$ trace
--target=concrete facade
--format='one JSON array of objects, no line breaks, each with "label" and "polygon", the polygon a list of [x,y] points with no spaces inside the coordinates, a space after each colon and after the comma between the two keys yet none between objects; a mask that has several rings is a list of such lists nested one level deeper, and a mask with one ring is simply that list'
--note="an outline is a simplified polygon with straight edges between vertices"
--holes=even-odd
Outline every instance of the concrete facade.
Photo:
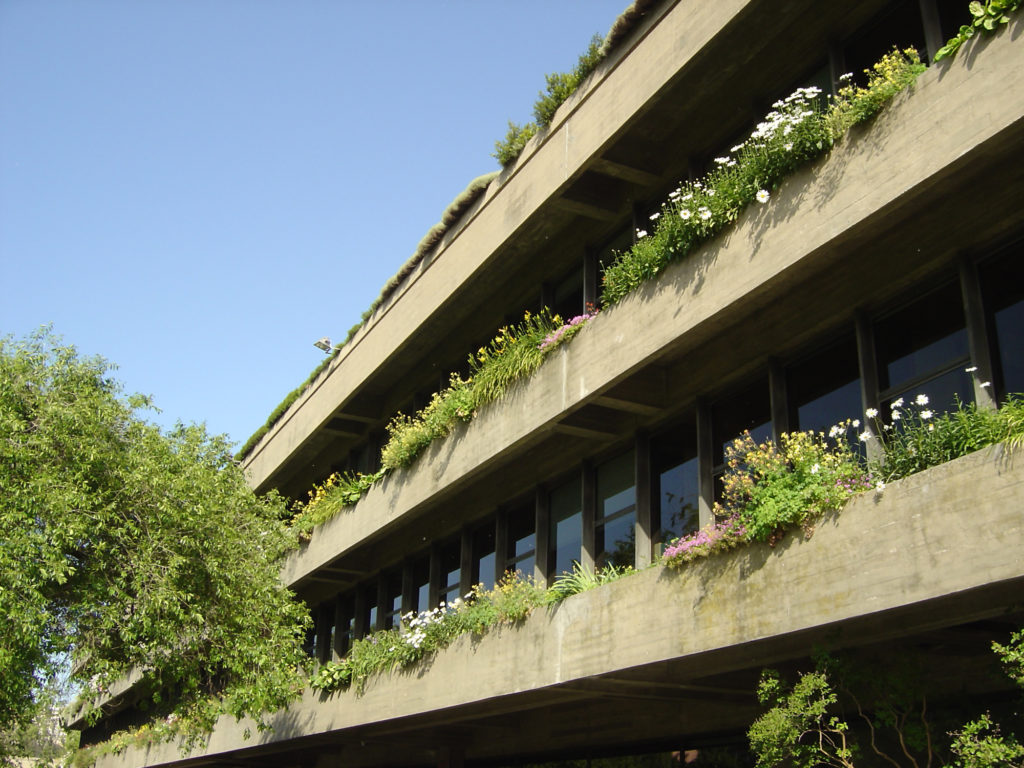
[{"label": "concrete facade", "polygon": [[[229,763],[266,760],[327,765],[419,764],[437,761],[439,744],[430,745],[440,724],[462,733],[461,746],[476,757],[492,759],[513,750],[524,732],[546,749],[571,745],[571,735],[539,722],[544,713],[587,709],[587,718],[606,725],[598,739],[613,744],[630,737],[650,736],[651,719],[670,707],[669,726],[682,734],[702,728],[747,725],[758,713],[751,690],[736,687],[737,673],[785,659],[794,641],[805,645],[840,633],[839,646],[870,641],[892,643],[958,623],[1002,615],[1006,601],[1018,598],[1024,585],[1024,517],[1024,462],[997,445],[853,500],[843,512],[821,521],[812,535],[792,534],[776,546],[754,545],[674,571],[654,568],[570,598],[551,610],[537,610],[521,625],[497,629],[482,637],[464,637],[419,669],[388,674],[372,680],[363,694],[347,691],[324,696],[308,692],[302,700],[274,718],[272,732],[257,735],[254,724],[221,720],[207,748],[191,753],[186,764]],[[182,758],[174,744],[102,761],[111,766],[177,764]],[[627,723],[609,727],[625,701],[638,709]],[[245,727],[256,735],[245,740]]]},{"label": "concrete facade", "polygon": [[[1024,213],[1024,24],[1019,17],[995,37],[973,41],[957,58],[931,67],[876,118],[774,190],[769,205],[748,209],[731,228],[595,319],[530,377],[319,528],[285,563],[281,578],[315,611],[317,659],[339,658],[343,637],[387,627],[388,608],[419,609],[521,563],[543,584],[556,577],[567,519],[580,529],[573,559],[593,567],[615,518],[630,521],[630,555],[639,569],[651,563],[674,532],[668,510],[685,485],[694,523],[710,523],[722,444],[745,427],[771,434],[814,427],[811,410],[848,417],[912,391],[957,395],[987,406],[1019,387],[1024,330]],[[914,654],[935,675],[940,698],[1004,696],[1006,687],[976,672],[991,639],[1022,623],[1024,475],[1020,456],[998,445],[866,494],[818,524],[812,536],[791,534],[776,546],[754,545],[672,572],[658,566],[536,612],[520,625],[461,640],[417,668],[372,679],[364,693],[307,694],[274,720],[274,731],[243,738],[247,724],[221,720],[207,747],[183,754],[169,744],[102,758],[101,766],[212,765],[293,766],[505,765],[736,744],[759,711],[753,693],[761,667],[804,669],[815,646]],[[834,79],[848,62],[876,58],[876,38],[893,32],[883,51],[915,25],[932,53],[953,18],[941,0],[823,4],[807,0],[732,0],[722,3],[657,2],[511,167],[506,169],[244,460],[254,487],[298,498],[334,470],[372,470],[385,423],[399,410],[410,411],[498,327],[566,286],[593,300],[601,261],[633,234],[669,190],[750,129],[772,100],[826,71]],[[631,509],[606,510],[612,465],[632,467]],[[561,517],[558,493],[578,492],[579,511]],[[130,707],[130,686],[111,707],[111,722]],[[854,373],[844,377],[838,349],[849,352]]]}]

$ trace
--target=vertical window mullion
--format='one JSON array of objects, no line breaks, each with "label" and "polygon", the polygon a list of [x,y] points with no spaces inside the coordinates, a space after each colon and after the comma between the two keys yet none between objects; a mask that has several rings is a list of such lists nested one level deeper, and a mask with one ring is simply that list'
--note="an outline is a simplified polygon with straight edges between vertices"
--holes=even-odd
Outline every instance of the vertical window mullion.
[{"label": "vertical window mullion", "polygon": [[972,374],[973,392],[978,408],[997,409],[997,396],[992,386],[982,387],[982,383],[995,381],[990,342],[987,329],[985,308],[976,263],[960,256],[957,261],[961,289],[963,297],[965,319],[971,365],[977,368]]},{"label": "vertical window mullion", "polygon": [[654,511],[652,500],[651,446],[649,434],[641,431],[637,434],[635,442],[634,474],[636,515],[635,532],[635,567],[644,568],[651,564],[654,554],[654,542],[657,525],[654,519]]},{"label": "vertical window mullion", "polygon": [[465,595],[472,589],[473,571],[473,561],[475,557],[473,537],[471,529],[467,526],[462,529],[460,537],[460,561],[459,584],[459,592],[458,597]]},{"label": "vertical window mullion", "polygon": [[699,524],[702,528],[713,523],[714,487],[714,453],[712,435],[712,422],[710,405],[704,400],[700,398],[696,405],[698,472],[698,512]]},{"label": "vertical window mullion", "polygon": [[590,462],[585,462],[581,473],[582,491],[582,515],[581,519],[582,529],[581,566],[585,569],[594,570],[596,554],[595,530],[596,508],[596,475],[594,467]]},{"label": "vertical window mullion", "polygon": [[[865,313],[858,311],[855,321],[855,328],[861,384],[861,407],[862,413],[871,408],[879,408],[879,384],[878,361],[874,340],[874,334],[871,322]],[[880,461],[884,450],[879,437],[872,432],[872,436],[866,441],[865,448],[868,459],[872,461]]]},{"label": "vertical window mullion", "polygon": [[535,491],[535,558],[534,575],[537,583],[546,588],[549,584],[550,562],[550,507],[548,494],[543,487],[538,486]]},{"label": "vertical window mullion", "polygon": [[772,436],[777,445],[782,434],[791,431],[785,372],[779,361],[774,359],[769,362],[769,383],[770,409],[772,424]]}]

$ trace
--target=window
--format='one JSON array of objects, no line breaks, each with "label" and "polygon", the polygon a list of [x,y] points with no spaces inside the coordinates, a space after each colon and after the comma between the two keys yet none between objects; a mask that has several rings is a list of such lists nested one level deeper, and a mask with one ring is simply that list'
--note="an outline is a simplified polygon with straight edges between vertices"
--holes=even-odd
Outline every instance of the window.
[{"label": "window", "polygon": [[[855,338],[852,334],[789,367],[786,374],[791,426],[794,430],[828,432],[831,426],[847,419],[863,419],[857,347]],[[854,447],[862,445],[853,431],[848,434]]]},{"label": "window", "polygon": [[398,626],[400,622],[402,610],[402,571],[394,571],[383,576],[384,599],[382,608],[383,612],[383,628],[388,629]]},{"label": "window", "polygon": [[993,358],[998,396],[1003,400],[1008,393],[1024,393],[1024,357],[1021,353],[1024,348],[1024,242],[1019,242],[991,262],[982,265],[979,269],[990,331],[995,347]]},{"label": "window", "polygon": [[524,505],[510,511],[507,516],[507,550],[505,554],[504,571],[518,571],[525,577],[533,576],[534,571],[536,548],[536,522],[535,511],[532,505]]},{"label": "window", "polygon": [[553,490],[549,496],[550,512],[550,539],[551,555],[549,559],[551,566],[551,575],[557,576],[564,572],[572,572],[573,566],[579,564],[582,551],[582,505],[581,482],[579,476],[575,476],[572,480]]},{"label": "window", "polygon": [[597,508],[595,518],[595,568],[602,568],[608,565],[631,566],[635,564],[636,491],[634,467],[635,463],[634,452],[631,451],[598,467],[596,472],[597,486]]},{"label": "window", "polygon": [[720,500],[722,489],[721,478],[725,468],[726,449],[733,440],[742,435],[745,430],[750,432],[752,438],[758,443],[771,438],[772,430],[770,394],[767,378],[761,377],[744,389],[714,404],[711,410],[713,454],[713,474],[715,478],[715,497]]},{"label": "window", "polygon": [[371,582],[363,585],[361,588],[363,592],[365,603],[363,613],[363,623],[362,630],[360,634],[364,636],[376,630],[377,626],[378,607],[377,600],[377,586],[376,582]]},{"label": "window", "polygon": [[656,436],[651,440],[652,502],[654,506],[655,542],[662,547],[675,539],[696,531],[699,527],[699,498],[697,449],[695,415],[691,415],[690,419],[667,432]]},{"label": "window", "polygon": [[335,641],[334,646],[337,657],[344,657],[350,649],[355,636],[355,623],[354,600],[352,594],[338,599],[336,610]]},{"label": "window", "polygon": [[889,0],[882,11],[858,31],[845,47],[844,54],[846,71],[854,74],[856,82],[864,85],[866,78],[863,72],[895,47],[901,51],[911,46],[919,51],[923,59],[927,58],[924,29],[918,0]]},{"label": "window", "polygon": [[472,541],[473,569],[472,580],[474,584],[482,583],[485,589],[491,589],[494,585],[496,563],[495,542],[495,524],[493,518],[474,531]]},{"label": "window", "polygon": [[430,557],[426,555],[420,557],[413,562],[412,567],[413,591],[413,604],[410,609],[419,612],[430,609]]},{"label": "window", "polygon": [[941,412],[955,407],[957,397],[962,402],[973,402],[973,384],[965,369],[969,364],[968,339],[965,324],[960,285],[949,283],[875,323],[875,345],[878,357],[880,396],[884,414],[889,403],[901,396],[908,403],[919,394],[927,394],[931,409]]},{"label": "window", "polygon": [[584,280],[582,267],[577,267],[555,285],[552,300],[551,311],[566,320],[581,314],[584,310]]},{"label": "window", "polygon": [[443,545],[440,550],[441,565],[440,602],[451,602],[460,596],[461,562],[461,553],[460,540],[456,539]]}]

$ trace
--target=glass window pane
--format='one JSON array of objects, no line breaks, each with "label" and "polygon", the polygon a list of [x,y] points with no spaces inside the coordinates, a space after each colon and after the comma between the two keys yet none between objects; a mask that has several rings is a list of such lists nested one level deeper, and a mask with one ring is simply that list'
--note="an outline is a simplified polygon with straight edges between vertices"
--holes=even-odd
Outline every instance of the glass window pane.
[{"label": "glass window pane", "polygon": [[629,452],[597,467],[597,513],[595,528],[596,567],[601,568],[608,564],[620,566],[633,565],[635,560],[635,524],[636,518],[635,505],[634,452]]},{"label": "glass window pane", "polygon": [[553,490],[549,496],[550,512],[551,575],[556,576],[564,572],[572,572],[574,563],[579,564],[582,550],[582,525],[581,486],[579,476]]},{"label": "glass window pane", "polygon": [[662,546],[699,528],[698,470],[695,414],[691,414],[687,419],[664,433],[651,439],[652,495],[657,532],[654,540]]},{"label": "glass window pane", "polygon": [[864,418],[861,412],[860,379],[856,339],[851,335],[841,341],[788,368],[787,373],[787,395],[790,400],[794,429],[803,431],[810,430],[827,433],[830,427],[846,419]]},{"label": "glass window pane", "polygon": [[413,596],[414,604],[411,608],[418,612],[427,610],[429,606],[430,584],[429,585],[430,568],[429,555],[417,559],[413,564]]},{"label": "glass window pane", "polygon": [[956,363],[966,361],[968,354],[968,344],[959,283],[950,283],[875,324],[875,344],[879,360],[880,385],[882,389],[905,389],[911,380],[932,374],[939,374]]},{"label": "glass window pane", "polygon": [[523,557],[534,553],[536,539],[535,532],[536,516],[532,505],[525,505],[514,510],[510,511],[507,517],[508,535],[508,552],[505,558],[509,564]]},{"label": "glass window pane", "polygon": [[986,308],[990,314],[1000,391],[1000,396],[1024,392],[1024,303],[1024,243],[1019,243],[995,260],[979,267]]},{"label": "glass window pane", "polygon": [[495,551],[495,524],[492,520],[474,532],[473,543],[474,572],[473,577],[474,583],[483,583],[485,589],[490,589],[494,584],[495,564],[496,560]]},{"label": "glass window pane", "polygon": [[747,429],[756,442],[760,442],[771,437],[771,409],[768,382],[765,376],[755,381],[752,385],[730,397],[716,403],[712,407],[712,436],[714,448],[714,462],[716,466],[724,464],[725,447]]},{"label": "glass window pane", "polygon": [[351,647],[351,643],[354,638],[354,599],[350,596],[339,601],[338,608],[338,633],[336,639],[336,651],[339,656],[344,656]]},{"label": "glass window pane", "polygon": [[598,552],[595,565],[598,569],[611,565],[622,567],[635,565],[635,511],[597,527],[595,534],[597,541],[596,545]]},{"label": "glass window pane", "polygon": [[457,539],[444,545],[441,550],[441,592],[446,593],[452,589],[458,589],[461,575],[460,571],[461,559],[460,541]]},{"label": "glass window pane", "polygon": [[887,415],[889,406],[892,401],[901,397],[904,401],[904,407],[910,407],[918,395],[925,394],[928,398],[928,405],[920,407],[914,406],[912,410],[916,412],[924,408],[939,413],[956,409],[957,400],[962,403],[973,403],[973,383],[969,374],[961,368],[957,368],[911,389],[902,392],[889,399],[884,405],[883,415]]},{"label": "glass window pane", "polygon": [[402,573],[399,571],[390,573],[386,577],[386,593],[384,609],[384,624],[385,628],[390,628],[396,625],[401,614],[402,592]]}]

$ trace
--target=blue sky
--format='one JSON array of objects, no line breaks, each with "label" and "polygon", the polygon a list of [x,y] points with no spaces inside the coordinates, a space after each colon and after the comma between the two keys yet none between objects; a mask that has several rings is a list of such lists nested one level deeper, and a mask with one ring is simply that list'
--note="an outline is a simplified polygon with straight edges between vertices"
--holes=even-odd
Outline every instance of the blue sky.
[{"label": "blue sky", "polygon": [[323,356],[311,343],[323,335],[340,341],[469,180],[498,167],[490,152],[510,120],[526,122],[546,72],[569,70],[594,33],[604,34],[629,0],[0,0],[0,335],[23,336],[46,323],[85,354],[100,354],[115,363],[126,391],[150,394],[162,412],[150,417],[162,425],[205,421],[209,429],[243,443],[287,393],[302,382]]}]

